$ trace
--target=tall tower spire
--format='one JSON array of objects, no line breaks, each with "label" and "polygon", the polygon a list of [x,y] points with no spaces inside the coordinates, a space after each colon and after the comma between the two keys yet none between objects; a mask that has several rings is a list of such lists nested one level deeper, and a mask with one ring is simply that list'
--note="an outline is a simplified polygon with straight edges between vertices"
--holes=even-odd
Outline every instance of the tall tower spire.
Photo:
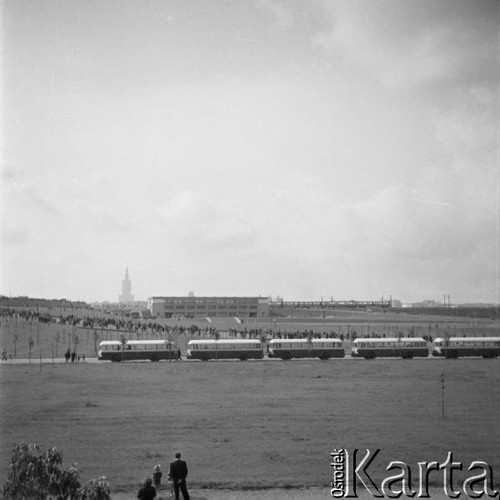
[{"label": "tall tower spire", "polygon": [[135,301],[134,295],[132,295],[132,283],[129,277],[128,263],[127,265],[124,279],[122,282],[122,293],[119,297],[119,303],[129,303]]}]

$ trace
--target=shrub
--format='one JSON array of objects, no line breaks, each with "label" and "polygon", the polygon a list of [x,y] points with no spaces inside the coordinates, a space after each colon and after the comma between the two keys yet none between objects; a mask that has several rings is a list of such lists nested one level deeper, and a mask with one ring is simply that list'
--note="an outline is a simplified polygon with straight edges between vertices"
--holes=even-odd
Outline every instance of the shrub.
[{"label": "shrub", "polygon": [[78,498],[82,500],[110,500],[110,488],[109,484],[104,476],[96,480],[93,479],[88,481],[79,492]]},{"label": "shrub", "polygon": [[74,499],[89,500],[110,500],[110,490],[109,485],[104,477],[97,480],[90,480],[80,490],[79,471],[74,464],[68,469],[62,469],[62,454],[55,448],[51,448],[45,451],[37,444],[28,444],[23,442],[13,446],[12,454],[7,479],[3,487],[3,497],[14,500],[27,498],[42,500],[49,496],[58,500]]},{"label": "shrub", "polygon": [[62,470],[62,455],[55,447],[44,451],[36,444],[19,443],[13,447],[11,461],[8,474],[8,478],[3,488],[3,494],[5,498],[20,499],[25,498],[44,499],[48,494],[58,499],[75,498],[80,485],[78,478],[79,471],[74,466],[67,470]]}]

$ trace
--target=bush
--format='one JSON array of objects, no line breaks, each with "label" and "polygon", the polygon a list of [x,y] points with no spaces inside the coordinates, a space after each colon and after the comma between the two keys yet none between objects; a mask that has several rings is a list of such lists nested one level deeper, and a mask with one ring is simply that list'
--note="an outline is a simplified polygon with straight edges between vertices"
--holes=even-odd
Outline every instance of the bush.
[{"label": "bush", "polygon": [[109,484],[104,476],[96,480],[89,480],[83,487],[79,492],[78,499],[93,500],[110,500],[110,489]]},{"label": "bush", "polygon": [[80,486],[77,467],[72,467],[68,470],[62,470],[62,454],[54,448],[44,451],[36,444],[19,443],[13,447],[11,461],[9,468],[8,477],[3,489],[3,495],[7,498],[18,499],[25,498],[44,499],[48,494],[58,499],[75,498]]},{"label": "bush", "polygon": [[42,500],[50,496],[58,500],[74,499],[89,500],[110,500],[109,485],[104,477],[89,481],[80,490],[79,471],[75,465],[67,469],[62,469],[62,454],[55,448],[51,448],[45,451],[37,444],[20,443],[13,446],[11,461],[8,473],[8,478],[3,487],[3,497],[14,500],[26,498]]}]

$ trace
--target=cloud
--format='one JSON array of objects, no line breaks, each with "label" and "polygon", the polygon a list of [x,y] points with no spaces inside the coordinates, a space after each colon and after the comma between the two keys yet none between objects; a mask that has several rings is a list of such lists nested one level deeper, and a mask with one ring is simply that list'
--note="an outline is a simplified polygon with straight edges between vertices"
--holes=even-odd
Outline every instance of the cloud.
[{"label": "cloud", "polygon": [[219,251],[225,253],[235,250],[248,252],[252,251],[256,235],[251,218],[245,218],[240,215],[246,211],[243,207],[236,208],[235,204],[227,199],[212,199],[203,192],[185,190],[172,197],[158,212],[160,217],[158,224],[166,238],[170,238],[172,246],[182,249],[190,245],[196,246],[196,253]]},{"label": "cloud", "polygon": [[117,234],[123,234],[123,235],[135,233],[140,237],[140,225],[136,220],[132,219],[125,215],[120,216],[112,207],[101,205],[94,205],[90,206],[84,205],[79,206],[79,212],[75,219],[79,221],[82,231],[88,234],[91,233],[99,237],[104,235],[116,237]]},{"label": "cloud", "polygon": [[290,8],[287,2],[276,0],[259,0],[258,5],[261,9],[271,13],[274,19],[278,26],[284,28],[288,28],[292,27],[295,23],[295,14],[292,8]]},{"label": "cloud", "polygon": [[32,197],[32,201],[35,206],[35,210],[42,210],[46,212],[51,217],[56,217],[61,215],[60,209],[54,204],[49,201],[43,197],[33,193]]},{"label": "cloud", "polygon": [[6,192],[13,190],[25,189],[32,185],[26,178],[26,174],[24,170],[18,163],[14,162],[3,161],[1,166],[0,173],[2,181],[2,190]]},{"label": "cloud", "polygon": [[[347,2],[323,2],[326,16],[330,19],[330,27],[316,32],[312,38],[314,47],[325,52],[332,60],[342,61],[342,65],[351,65],[358,68],[386,87],[407,89],[441,83],[450,86],[460,85],[478,79],[486,73],[491,79],[495,80],[495,52],[497,33],[488,16],[481,17],[471,6],[469,10],[464,2],[446,3],[434,6],[427,2],[397,2],[391,1],[370,3],[357,1]],[[451,12],[444,8],[445,4],[452,8]],[[496,15],[492,7],[492,17]]]},{"label": "cloud", "polygon": [[497,108],[497,97],[488,85],[475,85],[454,94],[454,98],[444,102],[441,106],[434,111],[435,131],[435,137],[448,154],[458,161],[464,154],[468,157],[474,157],[475,161],[482,161],[488,157],[492,159],[497,148],[497,142],[498,126],[496,122]]},{"label": "cloud", "polygon": [[429,201],[412,197],[411,192],[403,186],[390,186],[381,193],[377,193],[370,199],[353,207],[360,223],[358,228],[361,238],[369,243],[373,251],[382,253],[389,259],[399,259],[419,261],[432,261],[437,262],[454,258],[463,258],[471,254],[475,250],[477,243],[469,227],[465,226],[461,211],[455,205],[442,201]]},{"label": "cloud", "polygon": [[2,227],[1,234],[2,247],[5,249],[13,246],[17,246],[22,244],[27,241],[27,231],[23,229],[19,228]]},{"label": "cloud", "polygon": [[[19,230],[24,234],[29,234],[36,229],[38,225],[45,225],[48,219],[53,218],[53,222],[59,222],[62,212],[56,200],[52,200],[48,194],[43,192],[32,179],[28,180],[28,174],[25,169],[17,168],[2,169],[3,182],[2,183],[1,224],[3,228],[7,227],[8,234],[19,234]],[[8,246],[9,240],[9,236],[4,243]],[[22,241],[26,241],[27,237],[23,237]]]},{"label": "cloud", "polygon": [[1,172],[2,180],[5,183],[10,183],[16,181],[18,177],[18,169],[13,166],[2,166]]}]

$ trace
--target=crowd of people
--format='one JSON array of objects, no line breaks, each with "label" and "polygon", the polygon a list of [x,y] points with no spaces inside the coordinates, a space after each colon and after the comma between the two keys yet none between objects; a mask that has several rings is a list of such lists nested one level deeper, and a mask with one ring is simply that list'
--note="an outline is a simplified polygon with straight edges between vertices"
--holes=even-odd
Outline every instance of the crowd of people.
[{"label": "crowd of people", "polygon": [[70,360],[73,363],[83,361],[84,363],[86,358],[85,354],[77,354],[76,350],[74,349],[73,348],[72,352],[69,346],[64,355],[65,361],[67,364]]},{"label": "crowd of people", "polygon": [[20,309],[4,308],[0,308],[0,317],[10,321],[15,320],[21,319],[27,322],[32,322],[37,321],[41,323],[47,323],[56,322],[55,317],[47,313],[42,313],[38,311],[31,309]]},{"label": "crowd of people", "polygon": [[[166,325],[160,321],[129,318],[121,318],[109,316],[85,316],[81,317],[75,314],[70,314],[53,316],[47,313],[42,313],[31,310],[19,310],[0,308],[0,315],[11,321],[20,319],[27,322],[36,321],[47,323],[54,323],[93,330],[124,332],[128,332],[140,337],[145,335],[164,336],[188,333],[194,336],[213,338],[218,336],[218,329],[212,326],[199,327],[196,323],[188,327],[181,325]],[[258,339],[275,337],[280,338],[307,338],[313,334],[313,338],[349,338],[350,333],[345,334],[332,331],[315,332],[311,330],[282,331],[277,326],[265,328],[249,328],[243,325],[238,328],[223,328],[227,335],[237,338],[258,338]]]}]

